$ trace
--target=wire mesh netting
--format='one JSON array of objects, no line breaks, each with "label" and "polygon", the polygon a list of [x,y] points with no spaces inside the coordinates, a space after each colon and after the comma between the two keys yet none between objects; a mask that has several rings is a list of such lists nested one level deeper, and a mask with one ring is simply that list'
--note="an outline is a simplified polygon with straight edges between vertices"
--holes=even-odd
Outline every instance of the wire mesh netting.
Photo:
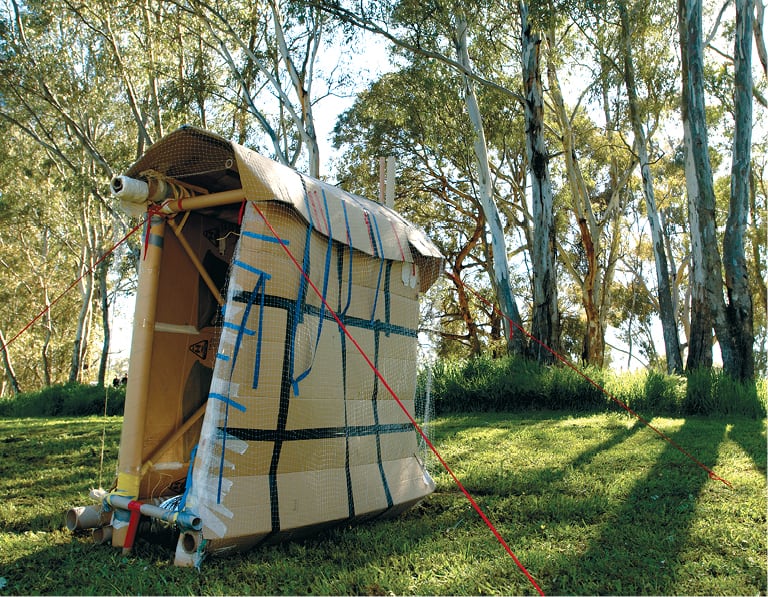
[{"label": "wire mesh netting", "polygon": [[[439,255],[422,233],[389,209],[304,176],[210,134],[184,128],[155,145],[127,174],[163,186],[176,214],[165,215],[172,234],[147,234],[146,244],[162,245],[144,439],[144,456],[154,456],[163,440],[185,425],[188,429],[153,461],[141,483],[144,497],[168,495],[183,489],[182,505],[202,517],[207,550],[249,545],[266,536],[301,532],[334,522],[398,512],[422,499],[433,489],[412,419],[416,414],[419,310],[418,295],[433,282],[439,270]],[[194,209],[196,197],[243,188],[242,200]]]}]

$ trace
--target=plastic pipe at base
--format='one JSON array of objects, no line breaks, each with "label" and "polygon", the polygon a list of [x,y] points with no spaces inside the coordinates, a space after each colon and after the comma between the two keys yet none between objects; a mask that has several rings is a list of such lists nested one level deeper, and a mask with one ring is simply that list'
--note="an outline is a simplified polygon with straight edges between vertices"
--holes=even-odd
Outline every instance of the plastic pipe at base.
[{"label": "plastic pipe at base", "polygon": [[91,529],[106,526],[109,522],[112,514],[94,506],[83,506],[70,509],[66,514],[66,527],[71,532],[80,529]]},{"label": "plastic pipe at base", "polygon": [[92,538],[95,544],[102,544],[111,542],[113,529],[111,526],[106,526],[102,527],[93,529],[92,534]]},{"label": "plastic pipe at base", "polygon": [[187,531],[181,533],[178,540],[175,553],[174,565],[180,567],[198,567],[202,559],[202,555],[199,551],[199,547],[202,541],[202,532],[198,531]]}]

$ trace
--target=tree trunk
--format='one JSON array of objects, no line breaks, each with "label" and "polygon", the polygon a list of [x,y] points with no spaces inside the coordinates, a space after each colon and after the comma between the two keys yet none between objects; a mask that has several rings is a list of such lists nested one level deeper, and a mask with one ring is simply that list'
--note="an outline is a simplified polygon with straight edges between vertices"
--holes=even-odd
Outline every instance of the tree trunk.
[{"label": "tree trunk", "polygon": [[691,241],[691,332],[688,341],[688,358],[686,364],[688,370],[712,366],[712,329],[714,322],[714,315],[707,296],[709,278],[721,278],[719,261],[713,264],[710,253],[713,246],[715,197],[712,182],[712,172],[708,153],[709,145],[704,117],[703,63],[701,28],[701,0],[678,0],[678,26],[680,37],[680,50],[682,61],[682,85],[681,108],[685,149],[685,179],[688,196],[688,217]]},{"label": "tree trunk", "polygon": [[155,139],[161,139],[164,135],[161,111],[162,107],[159,95],[157,75],[158,70],[156,65],[154,43],[155,34],[152,19],[152,11],[148,1],[149,0],[145,0],[142,7],[142,14],[144,21],[144,30],[148,64],[147,72],[150,95],[150,106],[152,122],[154,126]]},{"label": "tree trunk", "polygon": [[83,359],[87,346],[87,333],[93,295],[93,272],[89,270],[90,256],[90,251],[86,246],[83,253],[81,270],[86,272],[79,285],[81,294],[81,306],[77,321],[77,326],[73,345],[68,382],[72,383],[80,380],[83,363]]},{"label": "tree trunk", "polygon": [[51,305],[48,293],[47,283],[45,280],[41,280],[44,296],[45,309],[44,320],[44,327],[45,331],[43,344],[41,348],[41,355],[43,374],[43,382],[46,387],[52,385],[52,370],[50,358],[48,352],[51,343],[53,332],[53,322],[51,312]]},{"label": "tree trunk", "polygon": [[[559,85],[555,64],[551,60],[548,64],[548,79],[550,96],[561,129],[560,133],[563,146],[563,154],[571,197],[571,208],[579,230],[586,271],[583,275],[565,258],[566,266],[581,283],[582,302],[586,321],[582,355],[584,362],[601,368],[605,363],[605,320],[610,304],[610,286],[616,266],[604,256],[602,235],[608,223],[612,223],[611,235],[620,234],[616,221],[620,214],[620,207],[625,195],[624,189],[635,164],[631,163],[625,171],[612,173],[610,197],[599,221],[593,209],[589,192],[578,162],[574,130]],[[551,48],[556,44],[555,33],[552,27],[548,32],[548,42]],[[611,251],[615,250],[617,238],[611,238]]]},{"label": "tree trunk", "polygon": [[678,25],[680,38],[682,65],[682,85],[681,108],[684,133],[686,182],[688,198],[691,246],[692,295],[691,302],[691,331],[687,364],[689,370],[712,366],[711,334],[714,326],[720,346],[724,365],[734,358],[731,338],[724,314],[722,265],[717,247],[713,177],[709,158],[704,99],[704,72],[702,38],[702,0],[678,0]]},{"label": "tree trunk", "polygon": [[301,117],[295,124],[307,148],[310,175],[318,179],[320,175],[320,156],[314,120],[311,97],[312,74],[305,70],[307,66],[311,69],[315,62],[316,54],[319,49],[320,29],[316,23],[308,33],[307,50],[309,55],[305,62],[305,69],[299,72],[295,65],[285,39],[284,30],[280,9],[276,0],[270,2],[272,10],[275,34],[280,52],[293,86],[298,98],[301,111]]},{"label": "tree trunk", "polygon": [[111,340],[111,330],[109,314],[109,301],[107,279],[110,259],[105,259],[101,263],[98,269],[99,297],[101,309],[103,334],[103,341],[97,380],[98,386],[104,386],[105,384],[107,367],[109,359],[109,352]]},{"label": "tree trunk", "polygon": [[758,55],[763,71],[765,77],[768,78],[768,53],[766,49],[765,41],[763,33],[765,6],[761,0],[754,0],[754,6],[755,14],[752,25]]},{"label": "tree trunk", "polygon": [[[474,82],[464,74],[464,99],[475,133],[474,149],[477,162],[479,192],[481,204],[491,237],[491,247],[493,272],[492,281],[503,317],[508,351],[513,354],[524,354],[525,342],[522,332],[515,333],[514,326],[522,330],[522,322],[511,290],[504,232],[497,206],[494,200],[490,169],[488,160],[486,139],[481,115],[474,89]],[[472,68],[469,57],[467,43],[467,24],[463,16],[457,14],[455,27],[457,60],[466,71],[471,72]]]},{"label": "tree trunk", "polygon": [[[540,71],[540,37],[532,33],[527,19],[528,11],[526,3],[521,0],[519,4],[521,22],[522,66],[525,100],[524,107],[526,138],[526,147],[532,190],[532,210],[534,231],[531,248],[533,267],[533,309],[532,336],[554,351],[559,351],[559,315],[557,302],[554,213],[552,189],[549,175],[548,158],[543,132],[543,95]],[[555,359],[554,354],[537,342],[532,342],[528,348],[539,363],[552,363]]]},{"label": "tree trunk", "polygon": [[458,304],[462,319],[467,329],[467,336],[470,347],[470,352],[472,356],[480,356],[482,349],[477,322],[471,311],[469,297],[467,293],[465,285],[461,282],[461,274],[464,268],[464,261],[470,254],[473,249],[479,242],[484,232],[484,221],[482,217],[477,220],[477,225],[472,235],[455,259],[451,266],[454,277],[457,281],[456,288],[458,300]]},{"label": "tree trunk", "polygon": [[630,116],[634,137],[634,143],[641,171],[643,190],[651,233],[653,250],[656,268],[657,287],[660,315],[666,352],[667,372],[680,374],[684,371],[680,350],[678,332],[673,304],[669,270],[667,262],[663,236],[655,199],[652,175],[650,169],[646,138],[639,109],[631,44],[632,33],[626,7],[624,0],[618,0],[617,5],[621,22],[623,58],[624,66],[624,81],[626,86]]},{"label": "tree trunk", "polygon": [[14,371],[4,335],[1,329],[0,332],[0,347],[1,349],[5,375],[8,380],[9,381],[14,395],[18,395],[21,391],[21,389]]},{"label": "tree trunk", "polygon": [[[53,332],[53,323],[51,311],[51,305],[48,290],[48,282],[46,276],[47,272],[38,270],[38,280],[43,294],[43,298],[45,307],[44,312],[44,337],[41,349],[41,356],[43,375],[43,382],[46,388],[52,384],[52,375],[50,358],[48,352],[52,340]],[[44,263],[48,261],[49,255],[49,248],[50,228],[46,225],[42,232],[42,258]]]},{"label": "tree trunk", "polygon": [[749,210],[752,118],[752,75],[751,71],[752,31],[752,0],[736,0],[736,20],[734,62],[735,81],[734,92],[735,123],[732,158],[730,203],[723,244],[723,254],[725,281],[727,296],[726,316],[732,339],[733,358],[723,362],[725,371],[736,379],[745,381],[754,379],[754,348],[753,307],[748,274],[744,241]]}]

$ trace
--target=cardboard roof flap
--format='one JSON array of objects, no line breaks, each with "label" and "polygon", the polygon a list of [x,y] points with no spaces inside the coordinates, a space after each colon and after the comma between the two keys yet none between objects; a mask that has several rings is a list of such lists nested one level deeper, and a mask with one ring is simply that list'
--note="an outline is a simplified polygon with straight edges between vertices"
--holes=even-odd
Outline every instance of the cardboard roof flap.
[{"label": "cardboard roof flap", "polygon": [[126,173],[129,177],[146,179],[149,172],[204,188],[213,193],[242,187],[249,201],[276,201],[290,205],[317,231],[339,242],[373,256],[391,260],[419,264],[421,288],[424,292],[440,275],[443,256],[422,230],[388,207],[300,173],[213,133],[192,127],[182,127],[156,142]]}]

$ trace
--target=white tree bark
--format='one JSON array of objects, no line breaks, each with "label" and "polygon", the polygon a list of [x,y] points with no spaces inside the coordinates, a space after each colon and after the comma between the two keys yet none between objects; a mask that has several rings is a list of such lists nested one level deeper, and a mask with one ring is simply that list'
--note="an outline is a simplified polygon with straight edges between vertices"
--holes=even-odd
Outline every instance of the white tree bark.
[{"label": "white tree bark", "polygon": [[[522,353],[525,346],[523,335],[515,330],[515,326],[522,330],[522,324],[517,306],[509,284],[509,270],[504,232],[499,212],[495,202],[487,151],[487,146],[483,123],[472,79],[464,73],[464,101],[475,133],[474,146],[478,176],[478,184],[481,205],[485,216],[491,238],[493,278],[492,280],[503,317],[508,348],[513,353]],[[467,43],[467,21],[463,15],[458,12],[455,16],[455,42],[457,59],[465,73],[472,70]]]},{"label": "white tree bark", "polygon": [[0,351],[2,355],[5,376],[9,381],[14,395],[19,394],[21,390],[12,363],[6,342],[6,339],[1,329],[0,331]]},{"label": "white tree bark", "polygon": [[702,0],[678,0],[678,26],[680,38],[682,65],[682,97],[681,108],[684,131],[686,185],[688,197],[691,246],[691,331],[689,339],[689,351],[686,365],[689,370],[712,365],[712,327],[716,330],[724,362],[730,357],[728,331],[724,319],[722,265],[717,247],[716,227],[714,218],[715,202],[712,171],[708,153],[708,136],[706,127],[703,84],[704,74],[702,38]]},{"label": "white tree bark", "polygon": [[732,158],[730,203],[723,244],[723,256],[726,291],[727,297],[726,316],[733,345],[734,358],[728,363],[724,360],[724,366],[733,377],[743,380],[754,379],[754,347],[753,308],[744,240],[747,229],[747,217],[749,212],[752,122],[752,0],[736,0],[736,19],[734,61],[734,111],[735,121]]},{"label": "white tree bark", "polygon": [[[553,196],[548,163],[549,159],[544,140],[543,94],[540,70],[540,36],[532,34],[528,21],[528,7],[524,1],[520,0],[518,4],[520,10],[523,84],[525,99],[524,106],[527,156],[531,185],[534,232],[531,239],[531,252],[533,264],[533,312],[532,335],[553,350],[559,351],[559,314],[558,310],[555,257],[555,238]],[[537,343],[532,343],[530,347],[539,362],[551,362],[555,356]]]},{"label": "white tree bark", "polygon": [[617,4],[621,22],[624,69],[624,79],[627,91],[630,116],[634,137],[634,144],[640,167],[647,215],[651,233],[656,270],[657,290],[666,356],[668,373],[683,373],[683,368],[675,312],[672,300],[672,291],[663,235],[655,199],[653,181],[647,147],[647,141],[639,110],[631,42],[632,36],[630,21],[626,5],[624,0],[618,0]]}]

